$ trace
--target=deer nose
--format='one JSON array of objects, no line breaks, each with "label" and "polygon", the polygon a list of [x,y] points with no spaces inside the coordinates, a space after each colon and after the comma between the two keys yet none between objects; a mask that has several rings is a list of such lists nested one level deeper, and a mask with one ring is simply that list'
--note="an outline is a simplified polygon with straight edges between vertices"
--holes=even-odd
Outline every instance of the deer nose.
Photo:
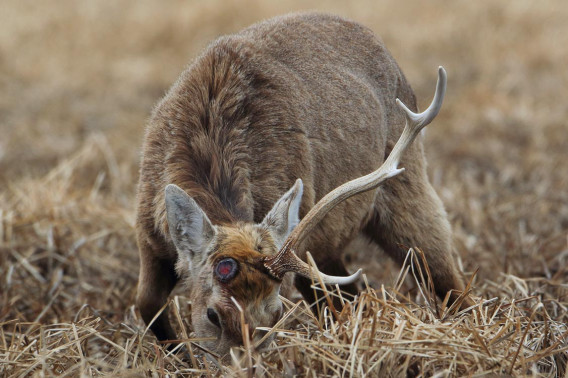
[{"label": "deer nose", "polygon": [[221,328],[221,324],[219,316],[217,312],[212,308],[207,308],[207,316],[209,321],[218,327]]}]

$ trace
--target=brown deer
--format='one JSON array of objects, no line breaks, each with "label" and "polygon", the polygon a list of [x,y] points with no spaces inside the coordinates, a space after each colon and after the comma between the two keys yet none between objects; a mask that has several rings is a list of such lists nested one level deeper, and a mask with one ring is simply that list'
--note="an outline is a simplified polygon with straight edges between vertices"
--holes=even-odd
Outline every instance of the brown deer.
[{"label": "brown deer", "polygon": [[[349,277],[342,259],[343,248],[362,232],[400,263],[408,252],[403,246],[419,246],[425,253],[437,294],[455,300],[463,286],[453,258],[450,227],[442,204],[428,181],[422,141],[411,145],[420,130],[434,119],[441,106],[445,89],[445,72],[440,67],[438,84],[432,105],[423,113],[416,115],[416,101],[412,90],[394,59],[368,28],[338,17],[320,14],[295,14],[264,21],[233,35],[220,38],[188,67],[155,109],[146,131],[138,194],[137,233],[141,262],[137,304],[144,319],[160,341],[177,339],[165,311],[156,317],[178,280],[185,282],[191,302],[191,321],[197,337],[210,339],[201,343],[206,350],[223,356],[231,346],[242,344],[241,310],[250,329],[273,326],[283,314],[279,295],[289,295],[293,284],[309,303],[315,300],[311,282],[315,272],[304,261],[309,250],[326,284],[341,283],[345,291],[355,296],[357,273]],[[286,272],[296,273],[293,281]],[[257,331],[254,342],[263,336]]]}]

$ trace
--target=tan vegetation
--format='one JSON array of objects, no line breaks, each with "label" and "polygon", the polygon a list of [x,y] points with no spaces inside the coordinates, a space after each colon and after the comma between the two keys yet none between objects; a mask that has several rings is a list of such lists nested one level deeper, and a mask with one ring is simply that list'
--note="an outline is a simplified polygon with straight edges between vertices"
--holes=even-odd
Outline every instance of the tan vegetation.
[{"label": "tan vegetation", "polygon": [[[223,374],[369,376],[510,374],[516,376],[565,376],[568,353],[566,262],[568,258],[568,69],[568,5],[563,1],[500,1],[403,3],[392,0],[377,2],[279,2],[249,1],[95,2],[62,0],[55,3],[13,0],[1,4],[0,22],[0,376],[109,375]],[[302,302],[291,302],[273,347],[261,354],[250,350],[234,351],[234,365],[221,367],[205,360],[193,343],[186,343],[196,354],[188,360],[161,350],[133,307],[139,262],[134,237],[134,196],[144,123],[156,102],[194,55],[216,36],[235,31],[259,19],[299,9],[318,9],[349,16],[372,28],[382,37],[412,84],[422,105],[428,104],[435,81],[432,73],[440,63],[448,72],[448,90],[443,110],[427,131],[426,146],[431,178],[446,206],[455,232],[455,244],[468,278],[476,273],[471,286],[478,307],[457,313],[429,295],[429,288],[412,286],[414,270],[401,270],[377,251],[370,251],[363,242],[353,247],[352,267],[363,266],[369,288],[334,321],[331,309],[317,320]],[[172,299],[172,321],[191,339],[187,316],[189,305],[181,288]]]}]

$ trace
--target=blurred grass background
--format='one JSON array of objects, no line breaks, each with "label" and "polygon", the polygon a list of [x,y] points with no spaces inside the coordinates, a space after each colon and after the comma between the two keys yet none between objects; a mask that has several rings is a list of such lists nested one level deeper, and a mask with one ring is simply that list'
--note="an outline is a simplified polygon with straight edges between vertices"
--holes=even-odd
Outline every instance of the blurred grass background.
[{"label": "blurred grass background", "polygon": [[[131,312],[138,271],[138,260],[134,237],[134,200],[143,131],[152,108],[189,62],[215,37],[236,31],[259,20],[292,11],[318,10],[340,14],[365,24],[382,38],[414,88],[420,105],[428,105],[434,89],[438,64],[446,68],[449,80],[445,103],[435,123],[427,129],[426,147],[430,176],[448,211],[454,230],[456,247],[467,274],[479,268],[473,294],[487,298],[495,294],[508,274],[524,278],[545,278],[545,283],[527,290],[559,303],[566,299],[566,261],[568,254],[568,5],[567,1],[454,1],[402,2],[393,0],[373,1],[174,1],[162,2],[121,0],[114,2],[9,0],[0,6],[0,322],[34,322],[38,325],[73,321],[85,304],[117,323]],[[398,273],[398,267],[359,244],[360,256],[353,256],[353,265],[364,264],[373,284],[391,283]]]}]

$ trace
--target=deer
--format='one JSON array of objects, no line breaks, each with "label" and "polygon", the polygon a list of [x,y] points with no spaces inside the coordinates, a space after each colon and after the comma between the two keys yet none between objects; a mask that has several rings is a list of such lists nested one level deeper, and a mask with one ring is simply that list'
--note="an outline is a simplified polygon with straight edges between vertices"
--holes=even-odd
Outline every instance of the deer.
[{"label": "deer", "polygon": [[[464,289],[452,244],[452,233],[443,204],[428,180],[421,130],[438,115],[446,89],[446,72],[440,67],[435,95],[429,108],[418,114],[415,95],[394,58],[369,28],[338,16],[316,13],[299,13],[269,19],[215,41],[186,68],[154,110],[146,127],[137,196],[136,236],[141,260],[136,302],[142,317],[159,341],[179,341],[165,310],[170,293],[180,280],[191,303],[191,324],[202,350],[221,357],[248,337],[259,349],[269,345],[275,335],[264,339],[262,331],[242,335],[241,315],[251,330],[275,325],[284,312],[281,296],[288,297],[296,289],[309,304],[318,301],[311,284],[316,276],[328,285],[341,285],[343,291],[354,296],[360,291],[356,282],[362,270],[350,275],[343,260],[344,247],[359,234],[367,237],[401,265],[410,245],[423,249],[437,296],[455,301]],[[316,265],[305,262],[309,253]]]}]

